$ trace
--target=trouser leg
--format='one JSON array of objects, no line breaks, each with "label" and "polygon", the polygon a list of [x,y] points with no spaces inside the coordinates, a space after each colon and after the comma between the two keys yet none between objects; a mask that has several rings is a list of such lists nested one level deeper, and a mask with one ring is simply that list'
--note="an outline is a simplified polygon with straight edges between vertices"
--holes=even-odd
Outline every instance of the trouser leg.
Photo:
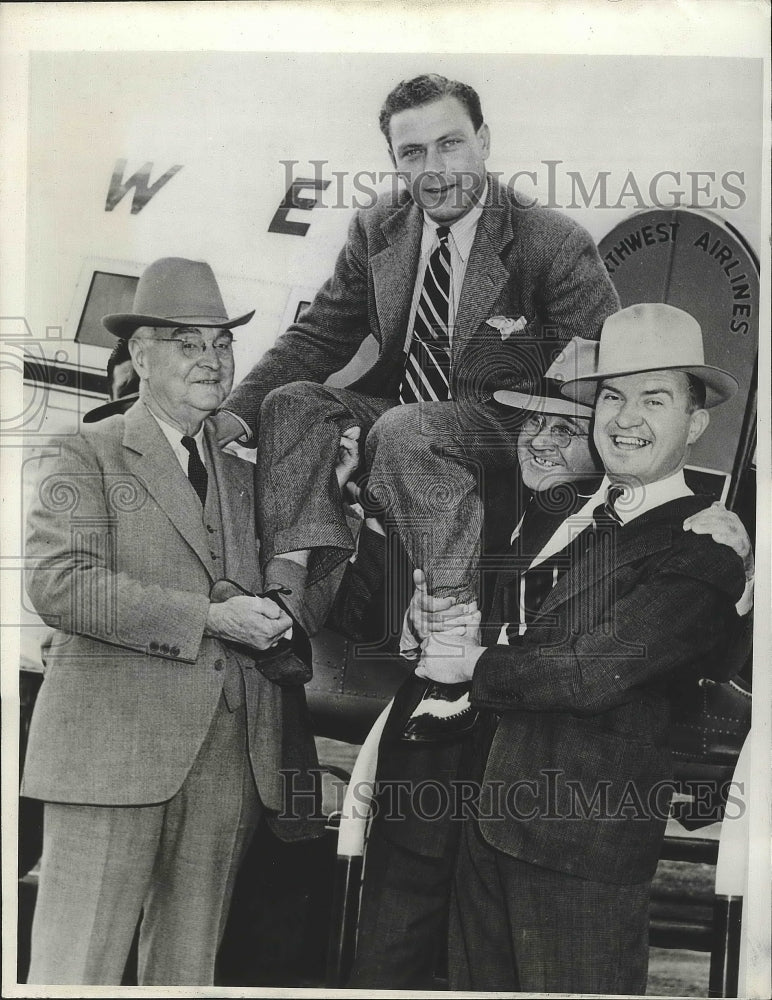
[{"label": "trouser leg", "polygon": [[39,895],[33,922],[30,984],[119,984],[140,913],[139,985],[212,985],[216,951],[223,930],[237,869],[259,817],[259,803],[247,751],[245,708],[230,714],[221,699],[205,742],[179,792],[168,802],[158,805],[130,807],[79,806],[47,803]]},{"label": "trouser leg", "polygon": [[[366,441],[367,460],[370,470],[369,491],[388,512],[414,565],[426,573],[429,591],[437,596],[453,595],[461,601],[479,597],[478,567],[481,538],[483,499],[494,478],[516,468],[516,437],[497,421],[495,414],[476,404],[450,402],[409,404],[390,409],[376,421]],[[512,507],[519,506],[517,491],[512,491]]]},{"label": "trouser leg", "polygon": [[398,988],[423,988],[431,986],[443,943],[452,870],[452,859],[421,856],[393,843],[376,833],[368,842],[355,962],[347,986],[353,988],[393,989]]},{"label": "trouser leg", "polygon": [[460,850],[451,905],[450,932],[450,986],[455,989],[494,990],[518,990],[527,993],[557,993],[641,995],[645,993],[648,961],[648,921],[650,882],[623,886],[591,881],[532,865],[496,851],[483,841],[474,823],[468,823]]},{"label": "trouser leg", "polygon": [[324,576],[338,563],[348,558],[354,549],[354,540],[345,518],[344,507],[334,474],[341,433],[352,425],[362,426],[362,440],[373,423],[394,401],[365,396],[358,393],[308,382],[296,382],[272,391],[264,400],[261,410],[256,467],[256,496],[258,531],[261,542],[261,556],[264,566],[281,553],[307,549],[313,550],[308,572],[309,584]]},{"label": "trouser leg", "polygon": [[205,741],[179,793],[167,804],[164,825],[140,931],[139,956],[139,985],[213,985],[216,954],[226,922],[236,874],[258,820],[260,807],[247,751],[246,712],[244,705],[231,714],[221,700]]},{"label": "trouser leg", "polygon": [[481,842],[474,821],[466,820],[461,835],[450,903],[448,957],[449,987],[454,990],[512,991],[519,989],[509,928],[504,890],[498,871],[494,852]]},{"label": "trouser leg", "polygon": [[593,881],[539,867],[499,854],[497,859],[504,884],[520,989],[529,992],[572,992],[582,994],[643,995],[646,991],[647,973],[650,882],[627,885],[617,885]]},{"label": "trouser leg", "polygon": [[33,923],[29,983],[56,985],[120,985],[126,960],[150,881],[163,819],[164,806],[110,807],[45,803],[44,842],[38,895]]}]

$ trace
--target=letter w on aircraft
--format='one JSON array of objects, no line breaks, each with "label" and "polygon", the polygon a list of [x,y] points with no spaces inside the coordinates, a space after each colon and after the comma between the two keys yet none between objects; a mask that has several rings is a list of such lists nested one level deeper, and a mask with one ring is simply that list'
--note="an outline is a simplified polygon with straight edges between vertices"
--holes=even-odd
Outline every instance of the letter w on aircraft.
[{"label": "letter w on aircraft", "polygon": [[153,166],[153,161],[148,161],[127,180],[123,180],[127,159],[117,159],[106,198],[105,211],[112,211],[115,207],[133,187],[134,192],[131,210],[131,214],[137,214],[162,187],[181,169],[183,165],[174,165],[153,183],[149,185],[150,174]]}]

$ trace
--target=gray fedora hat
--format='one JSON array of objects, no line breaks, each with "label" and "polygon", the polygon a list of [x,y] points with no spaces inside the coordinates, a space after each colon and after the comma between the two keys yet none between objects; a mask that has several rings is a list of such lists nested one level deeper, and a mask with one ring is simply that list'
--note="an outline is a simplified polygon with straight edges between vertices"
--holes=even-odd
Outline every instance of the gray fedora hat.
[{"label": "gray fedora hat", "polygon": [[595,373],[598,350],[598,341],[575,337],[559,353],[546,373],[539,379],[523,379],[521,385],[512,390],[501,389],[494,392],[494,398],[502,404],[524,410],[573,417],[592,417],[594,411],[592,406],[566,398],[561,392],[564,382]]},{"label": "gray fedora hat", "polygon": [[129,338],[138,328],[143,326],[172,328],[186,325],[228,329],[248,323],[255,310],[234,319],[229,319],[213,271],[207,263],[169,256],[151,263],[140,276],[135,293],[132,312],[112,314],[103,317],[102,322],[108,331],[118,337]]},{"label": "gray fedora hat", "polygon": [[665,370],[681,370],[698,378],[706,387],[706,408],[725,402],[738,390],[738,380],[725,370],[705,364],[702,331],[696,319],[685,311],[665,303],[639,303],[625,308],[607,318],[602,328],[597,368],[594,374],[574,378],[564,383],[563,392],[568,398],[593,406],[598,381],[611,377]]}]

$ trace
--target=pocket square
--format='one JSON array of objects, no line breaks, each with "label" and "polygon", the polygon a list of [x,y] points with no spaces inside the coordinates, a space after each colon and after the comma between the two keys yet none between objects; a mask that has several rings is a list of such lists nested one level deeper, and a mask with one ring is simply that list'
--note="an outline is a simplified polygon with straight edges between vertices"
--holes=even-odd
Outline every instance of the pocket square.
[{"label": "pocket square", "polygon": [[489,318],[486,323],[493,328],[499,330],[502,342],[506,341],[513,333],[523,331],[527,326],[528,322],[525,316],[515,318],[497,315]]}]

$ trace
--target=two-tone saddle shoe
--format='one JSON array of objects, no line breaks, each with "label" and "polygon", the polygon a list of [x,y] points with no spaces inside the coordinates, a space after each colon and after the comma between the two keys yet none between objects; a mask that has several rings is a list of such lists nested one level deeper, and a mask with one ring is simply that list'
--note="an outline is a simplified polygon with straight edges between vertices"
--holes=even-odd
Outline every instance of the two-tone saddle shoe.
[{"label": "two-tone saddle shoe", "polygon": [[467,681],[448,685],[428,680],[423,696],[411,714],[400,735],[401,740],[429,743],[451,741],[462,738],[471,732],[479,717],[479,711],[470,704],[470,685]]}]

